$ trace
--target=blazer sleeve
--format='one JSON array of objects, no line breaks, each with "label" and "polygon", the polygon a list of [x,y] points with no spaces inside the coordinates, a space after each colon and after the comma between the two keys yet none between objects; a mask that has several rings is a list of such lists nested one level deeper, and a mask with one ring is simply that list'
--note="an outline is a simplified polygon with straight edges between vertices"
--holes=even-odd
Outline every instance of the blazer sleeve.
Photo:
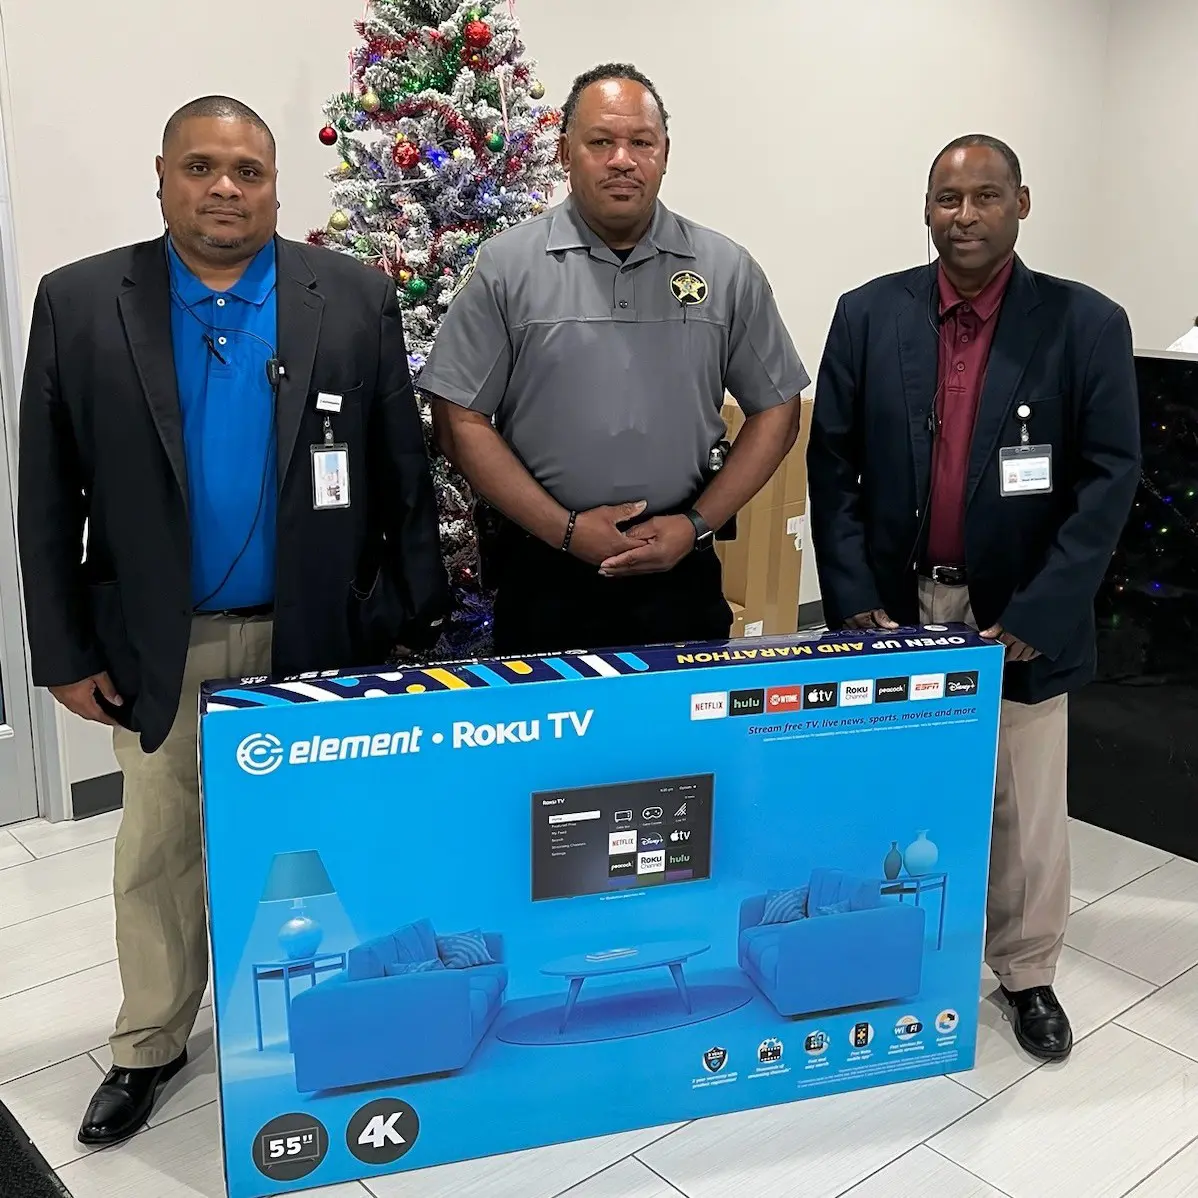
[{"label": "blazer sleeve", "polygon": [[409,369],[401,317],[393,287],[387,285],[380,315],[380,355],[378,386],[369,433],[370,477],[377,482],[377,500],[384,538],[383,566],[403,605],[403,625],[399,632],[400,643],[409,648],[428,648],[439,636],[439,625],[449,610],[450,600],[447,576],[441,555],[438,508],[427,449]]},{"label": "blazer sleeve", "polygon": [[1060,654],[1088,615],[1130,513],[1139,480],[1141,458],[1139,408],[1131,329],[1123,308],[1116,308],[1102,324],[1085,363],[1077,420],[1078,464],[1073,485],[1073,510],[1061,526],[1042,568],[1012,599],[999,622],[1007,630],[1051,660]]},{"label": "blazer sleeve", "polygon": [[838,304],[826,342],[818,374],[807,459],[809,492],[811,504],[810,521],[826,622],[833,630],[853,616],[880,607],[879,592],[868,561],[861,485],[863,433],[849,317],[843,296]]},{"label": "blazer sleeve", "polygon": [[82,564],[83,537],[87,508],[74,431],[59,383],[55,318],[47,282],[43,278],[34,301],[21,397],[18,443],[18,536],[33,682],[41,686],[69,685],[101,672],[107,667],[96,647]]}]

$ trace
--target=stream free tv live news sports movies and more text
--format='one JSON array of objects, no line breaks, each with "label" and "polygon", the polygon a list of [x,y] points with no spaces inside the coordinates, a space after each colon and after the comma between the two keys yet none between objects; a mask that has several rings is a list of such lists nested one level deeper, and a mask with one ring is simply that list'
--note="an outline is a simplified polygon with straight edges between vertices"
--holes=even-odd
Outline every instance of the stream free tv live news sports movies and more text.
[{"label": "stream free tv live news sports movies and more text", "polygon": [[[1003,651],[965,630],[917,629],[871,639],[839,635],[450,664],[426,669],[210,685],[203,698],[202,763],[223,1142],[232,1198],[273,1194],[970,1068],[973,1057]],[[926,781],[931,758],[954,780],[952,803]]]}]

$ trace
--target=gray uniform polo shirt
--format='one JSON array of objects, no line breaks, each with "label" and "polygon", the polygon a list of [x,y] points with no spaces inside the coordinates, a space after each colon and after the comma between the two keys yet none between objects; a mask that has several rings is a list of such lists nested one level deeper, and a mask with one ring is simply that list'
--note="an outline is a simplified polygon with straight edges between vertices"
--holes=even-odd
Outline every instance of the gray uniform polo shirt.
[{"label": "gray uniform polo shirt", "polygon": [[497,430],[536,480],[564,507],[579,510],[644,498],[649,514],[682,510],[700,493],[710,450],[725,433],[720,411],[726,390],[749,416],[787,402],[811,381],[781,320],[766,276],[747,251],[727,238],[675,215],[658,203],[651,227],[624,263],[585,225],[572,199],[483,243],[473,270],[451,303],[418,383],[421,390],[494,418]]}]

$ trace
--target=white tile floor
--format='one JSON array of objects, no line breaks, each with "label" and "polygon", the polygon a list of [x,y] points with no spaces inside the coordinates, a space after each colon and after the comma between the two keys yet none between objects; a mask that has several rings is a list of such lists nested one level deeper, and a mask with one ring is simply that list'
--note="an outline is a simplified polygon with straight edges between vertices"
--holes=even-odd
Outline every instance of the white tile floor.
[{"label": "white tile floor", "polygon": [[[311,1192],[324,1198],[786,1198],[1181,1198],[1198,1196],[1198,865],[1074,822],[1074,910],[1057,986],[1072,1015],[1079,1046],[1064,1066],[1042,1066],[1016,1048],[989,979],[983,977],[978,1065],[969,1073],[538,1150]],[[191,1043],[192,1061],[169,1087],[148,1128],[119,1149],[89,1155],[73,1140],[79,1117],[108,1064],[105,1042],[119,997],[110,900],[112,842],[118,817],[103,816],[72,825],[27,824],[0,831],[0,1094],[76,1198],[220,1198],[211,1012],[203,1010]]]}]

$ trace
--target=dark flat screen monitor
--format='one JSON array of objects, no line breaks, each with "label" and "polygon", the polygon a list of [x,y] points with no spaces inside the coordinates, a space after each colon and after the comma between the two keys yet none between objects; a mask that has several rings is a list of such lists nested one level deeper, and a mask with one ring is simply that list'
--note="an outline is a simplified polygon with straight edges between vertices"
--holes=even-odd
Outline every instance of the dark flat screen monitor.
[{"label": "dark flat screen monitor", "polygon": [[711,871],[713,775],[705,774],[536,793],[532,795],[532,888],[534,901],[610,893],[708,879]]}]

